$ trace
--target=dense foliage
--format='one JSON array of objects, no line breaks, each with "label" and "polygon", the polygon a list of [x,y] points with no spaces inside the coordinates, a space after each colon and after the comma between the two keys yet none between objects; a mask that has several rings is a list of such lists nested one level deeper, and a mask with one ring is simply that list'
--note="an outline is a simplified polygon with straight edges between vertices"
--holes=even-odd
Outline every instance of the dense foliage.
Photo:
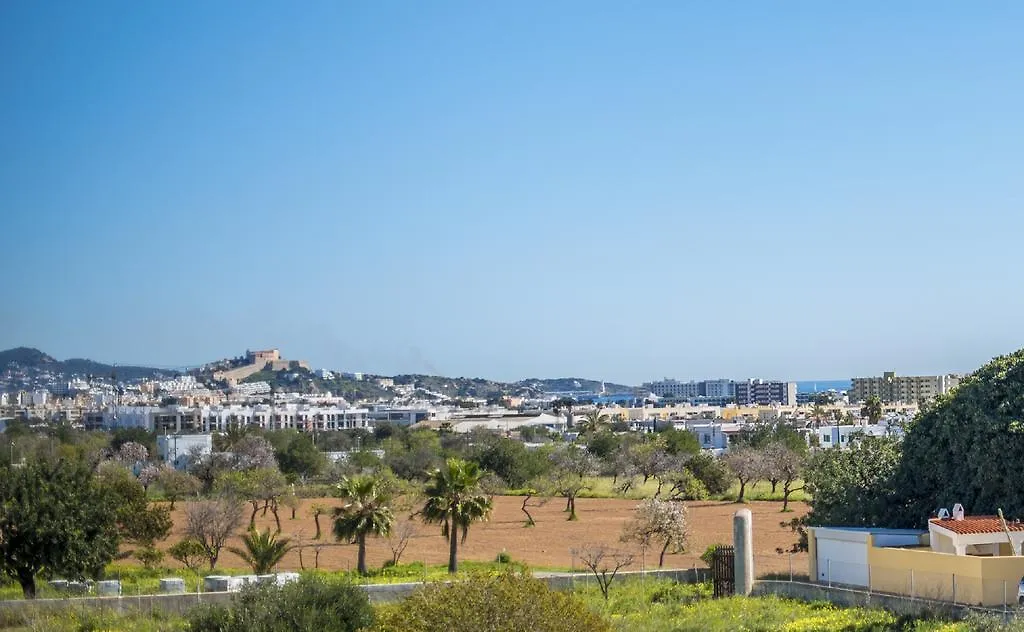
[{"label": "dense foliage", "polygon": [[1024,350],[995,359],[964,380],[951,394],[939,398],[911,423],[902,442],[889,438],[861,438],[847,450],[825,450],[815,455],[805,476],[812,496],[809,524],[860,525],[921,528],[937,508],[962,503],[969,514],[994,514],[1000,507],[1009,517],[1024,517],[1024,471],[1019,467],[1024,458]]},{"label": "dense foliage", "polygon": [[92,473],[82,464],[60,460],[30,462],[18,467],[0,469],[0,573],[18,580],[26,598],[34,598],[36,593],[36,576],[43,570],[75,579],[95,578],[116,554],[119,541],[115,507],[94,480]]},{"label": "dense foliage", "polygon": [[901,448],[899,439],[884,437],[865,437],[855,442],[847,449],[825,449],[814,454],[805,473],[807,487],[812,494],[811,509],[806,520],[813,525],[874,526],[893,524],[900,493],[895,486],[895,476],[900,465]]},{"label": "dense foliage", "polygon": [[252,585],[245,588],[229,607],[215,605],[198,607],[189,613],[189,629],[193,632],[349,632],[368,628],[374,622],[374,614],[365,592],[358,587],[348,583],[314,576],[303,576],[300,580],[281,587],[270,585]]},{"label": "dense foliage", "polygon": [[994,514],[999,507],[1010,517],[1024,517],[1024,424],[1024,349],[1010,355],[996,358],[963,381],[952,395],[944,397],[921,414],[910,427],[903,446],[904,456],[898,476],[899,485],[912,485],[893,522],[918,525],[939,507],[949,507],[960,502],[971,514]]}]

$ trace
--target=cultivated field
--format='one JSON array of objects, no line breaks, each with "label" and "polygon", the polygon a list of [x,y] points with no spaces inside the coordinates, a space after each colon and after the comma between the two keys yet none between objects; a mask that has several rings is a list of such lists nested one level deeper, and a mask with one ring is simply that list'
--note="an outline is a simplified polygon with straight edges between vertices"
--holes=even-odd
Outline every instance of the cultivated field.
[{"label": "cultivated field", "polygon": [[[494,498],[494,509],[489,522],[472,525],[467,542],[460,547],[460,559],[490,562],[502,551],[507,551],[515,562],[523,562],[535,568],[567,569],[574,566],[570,549],[586,543],[604,543],[620,547],[619,537],[638,501],[629,499],[583,498],[577,500],[578,522],[565,521],[564,499],[553,498],[544,506],[530,509],[537,523],[534,528],[523,528],[522,497],[499,496]],[[710,544],[732,542],[732,515],[741,507],[750,508],[754,516],[754,543],[758,574],[789,571],[790,556],[777,554],[776,548],[788,549],[796,540],[795,534],[779,525],[780,521],[803,515],[807,509],[803,502],[791,503],[792,513],[780,513],[781,502],[756,501],[743,505],[722,501],[689,502],[690,540],[687,553],[666,556],[666,568],[686,568],[704,565],[698,558]],[[314,542],[315,525],[307,510],[315,502],[335,507],[341,503],[337,498],[305,499],[294,521],[287,509],[280,509],[283,535],[306,545],[322,543],[319,558],[319,568],[331,570],[351,569],[356,564],[356,546],[334,542],[329,515],[320,516],[323,538]],[[429,565],[446,564],[448,545],[440,535],[440,526],[417,523],[417,531],[402,558],[402,563],[423,562]],[[387,542],[371,538],[368,542],[368,564],[378,567],[392,556]],[[180,502],[173,515],[175,524],[171,537],[163,544],[164,548],[181,539],[184,519]],[[236,556],[224,550],[217,566],[227,568],[242,568],[245,564]],[[293,550],[285,559],[279,570],[299,569],[299,555]],[[806,553],[793,556],[795,572],[806,573]],[[273,528],[273,517],[269,513],[257,517],[257,528]],[[313,567],[314,551],[308,547],[302,554],[306,568]],[[647,555],[648,567],[657,565],[656,553]],[[231,546],[241,546],[237,538],[233,538]],[[177,564],[168,557],[163,564]]]}]

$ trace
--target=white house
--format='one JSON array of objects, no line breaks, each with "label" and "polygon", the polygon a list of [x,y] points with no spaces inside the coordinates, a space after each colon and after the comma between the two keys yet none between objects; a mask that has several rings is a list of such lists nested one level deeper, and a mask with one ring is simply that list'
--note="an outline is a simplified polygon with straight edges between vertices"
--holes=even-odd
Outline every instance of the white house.
[{"label": "white house", "polygon": [[857,436],[885,436],[891,432],[887,426],[879,425],[832,425],[808,429],[808,440],[813,444],[816,437],[818,447],[827,448],[837,447],[844,448],[848,446],[851,440],[855,440]]},{"label": "white house", "polygon": [[707,422],[702,423],[684,422],[675,424],[676,428],[681,430],[685,429],[693,433],[702,449],[710,451],[717,455],[727,451],[735,437],[742,432],[744,425],[739,423]]},{"label": "white house", "polygon": [[194,449],[198,449],[200,453],[205,455],[212,453],[212,435],[208,434],[168,435],[157,435],[157,452],[161,459],[176,469],[183,470],[187,466],[186,458]]}]

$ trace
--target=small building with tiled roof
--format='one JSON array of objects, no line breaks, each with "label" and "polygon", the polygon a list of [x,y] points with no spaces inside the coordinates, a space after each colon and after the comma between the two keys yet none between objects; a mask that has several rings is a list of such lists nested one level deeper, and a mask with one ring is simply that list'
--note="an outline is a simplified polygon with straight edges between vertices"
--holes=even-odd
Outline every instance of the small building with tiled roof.
[{"label": "small building with tiled roof", "polygon": [[961,505],[955,505],[953,510],[941,509],[938,517],[928,519],[928,533],[921,531],[827,526],[814,526],[807,529],[811,580],[831,586],[836,584],[864,588],[876,592],[985,606],[1024,605],[1024,522],[1009,517],[1004,524],[998,516],[986,515],[969,516]]},{"label": "small building with tiled roof", "polygon": [[936,552],[960,555],[995,556],[1014,555],[1024,545],[1024,523],[1018,520],[1006,520],[1006,529],[999,517],[988,515],[969,516],[954,512],[954,517],[945,516],[929,519],[929,532],[930,548]]}]

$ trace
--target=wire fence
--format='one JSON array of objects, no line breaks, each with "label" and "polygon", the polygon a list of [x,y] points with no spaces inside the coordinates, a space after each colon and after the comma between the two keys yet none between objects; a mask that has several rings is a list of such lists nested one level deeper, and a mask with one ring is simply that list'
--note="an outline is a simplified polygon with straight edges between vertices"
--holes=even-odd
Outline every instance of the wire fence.
[{"label": "wire fence", "polygon": [[842,605],[877,605],[890,610],[909,613],[944,612],[953,616],[968,612],[976,612],[1009,620],[1024,617],[1024,582],[1019,579],[985,578],[953,573],[933,572],[901,568],[891,568],[847,561],[821,560],[813,570],[806,556],[798,562],[793,555],[787,561],[792,568],[779,572],[780,556],[755,557],[755,570],[759,590],[804,599],[829,601]]}]

